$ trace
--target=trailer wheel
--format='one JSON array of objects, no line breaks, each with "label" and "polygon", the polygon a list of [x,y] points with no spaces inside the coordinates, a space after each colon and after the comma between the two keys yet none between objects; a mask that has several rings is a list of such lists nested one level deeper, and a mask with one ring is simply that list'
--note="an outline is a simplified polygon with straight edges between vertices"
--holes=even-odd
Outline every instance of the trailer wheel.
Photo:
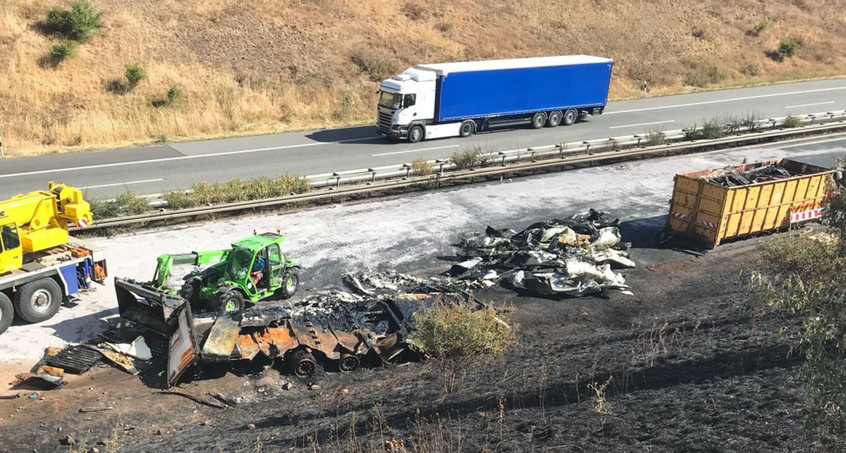
[{"label": "trailer wheel", "polygon": [[13,306],[10,300],[4,293],[0,292],[0,334],[2,334],[11,324],[14,315],[14,311]]},{"label": "trailer wheel", "polygon": [[47,320],[54,316],[59,310],[63,298],[62,290],[56,282],[50,278],[44,278],[23,285],[16,294],[15,305],[15,309],[20,317],[24,320],[31,323],[35,323]]},{"label": "trailer wheel", "polygon": [[563,121],[562,121],[565,126],[568,126],[574,124],[578,118],[578,112],[575,110],[571,109],[564,112]]},{"label": "trailer wheel", "polygon": [[559,126],[562,120],[563,115],[561,111],[555,111],[551,112],[547,121],[547,126],[550,127],[555,127]]},{"label": "trailer wheel", "polygon": [[471,135],[475,132],[475,124],[472,120],[467,120],[462,123],[460,127],[459,134],[460,137],[467,137]]},{"label": "trailer wheel", "polygon": [[532,127],[535,129],[539,129],[543,127],[546,122],[546,115],[543,113],[537,113],[532,117]]},{"label": "trailer wheel", "polygon": [[356,355],[348,353],[342,353],[338,364],[340,371],[345,372],[351,372],[355,370],[359,367],[360,363],[359,359]]},{"label": "trailer wheel", "polygon": [[416,125],[410,128],[408,132],[408,141],[411,143],[416,143],[421,141],[424,137],[424,132],[422,126]]},{"label": "trailer wheel", "polygon": [[283,280],[282,293],[283,297],[287,299],[293,297],[298,290],[299,282],[299,274],[295,271],[287,271],[283,276]]},{"label": "trailer wheel", "polygon": [[312,375],[316,368],[316,361],[312,354],[302,349],[292,353],[292,364],[294,373],[299,377],[307,377]]},{"label": "trailer wheel", "polygon": [[218,296],[217,310],[221,313],[237,313],[243,310],[245,303],[244,299],[240,292],[232,290],[224,293]]}]

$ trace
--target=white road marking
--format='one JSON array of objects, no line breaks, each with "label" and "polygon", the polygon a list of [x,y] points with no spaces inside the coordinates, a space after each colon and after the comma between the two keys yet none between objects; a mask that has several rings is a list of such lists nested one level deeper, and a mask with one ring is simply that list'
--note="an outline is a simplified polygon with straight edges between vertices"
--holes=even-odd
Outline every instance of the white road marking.
[{"label": "white road marking", "polygon": [[278,150],[309,147],[314,146],[371,140],[379,137],[373,137],[342,140],[331,142],[318,142],[294,145],[251,149],[208,154],[153,159],[106,164],[102,164],[85,166],[26,172],[0,175],[0,178],[4,178],[33,175],[85,170],[133,165],[165,162],[223,156],[259,152],[263,151]]},{"label": "white road marking", "polygon": [[95,185],[90,186],[78,187],[78,189],[88,189],[108,187],[128,185],[145,183],[163,181],[163,178],[159,178],[157,179],[153,179],[125,182],[109,184]]},{"label": "white road marking", "polygon": [[674,120],[664,120],[666,121],[661,121],[642,123],[633,124],[625,125],[613,126],[609,127],[609,129],[613,129],[633,127],[652,125],[669,123],[673,123],[676,121]]},{"label": "white road marking", "polygon": [[747,100],[784,96],[832,91],[839,90],[846,90],[846,87],[834,87],[830,88],[800,91],[780,93],[741,97],[719,100],[705,101],[694,103],[679,104],[666,106],[661,106],[626,110],[605,112],[604,115],[639,112],[666,109],[686,107],[712,104],[732,102]]},{"label": "white road marking", "polygon": [[428,148],[408,150],[404,151],[400,151],[384,153],[375,154],[369,155],[372,157],[378,157],[392,155],[411,153],[441,149],[452,148],[459,147],[459,145],[447,145],[449,146],[444,146]]},{"label": "white road marking", "polygon": [[846,134],[842,134],[835,138],[831,138],[818,140],[814,141],[800,143],[800,144],[785,146],[778,146],[777,149],[785,149],[805,146],[821,144],[839,141],[846,141]]},{"label": "white road marking", "polygon": [[834,104],[836,102],[834,101],[829,101],[825,102],[813,103],[808,104],[804,104],[789,106],[785,106],[785,109],[789,109],[796,108],[813,106],[822,105]]}]

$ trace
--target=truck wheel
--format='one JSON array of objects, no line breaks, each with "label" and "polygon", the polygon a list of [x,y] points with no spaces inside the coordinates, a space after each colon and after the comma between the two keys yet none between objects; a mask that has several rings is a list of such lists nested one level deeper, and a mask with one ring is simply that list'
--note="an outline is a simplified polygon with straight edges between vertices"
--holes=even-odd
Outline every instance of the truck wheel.
[{"label": "truck wheel", "polygon": [[424,137],[424,132],[422,126],[416,125],[410,128],[408,132],[408,141],[411,143],[416,143],[421,141]]},{"label": "truck wheel", "polygon": [[574,124],[578,118],[578,112],[575,110],[571,109],[564,112],[563,121],[562,121],[565,126],[568,126]]},{"label": "truck wheel", "polygon": [[298,288],[299,282],[299,277],[297,272],[291,271],[290,272],[286,272],[283,278],[282,294],[285,299],[289,298],[294,296]]},{"label": "truck wheel", "polygon": [[0,293],[0,335],[10,326],[13,319],[14,313],[13,305],[8,297],[4,293]]},{"label": "truck wheel", "polygon": [[295,374],[299,377],[307,377],[312,375],[316,368],[316,361],[312,354],[302,349],[292,353],[292,367]]},{"label": "truck wheel", "polygon": [[219,296],[217,306],[219,313],[237,313],[242,311],[245,303],[243,297],[240,292],[233,290],[224,293]]},{"label": "truck wheel", "polygon": [[56,282],[50,278],[44,278],[23,285],[16,294],[15,309],[20,317],[27,322],[34,323],[44,321],[53,317],[59,310],[63,298],[62,290]]},{"label": "truck wheel", "polygon": [[354,371],[359,368],[360,362],[359,358],[356,355],[348,353],[342,353],[340,357],[339,363],[339,367],[340,371],[345,372],[350,372]]},{"label": "truck wheel", "polygon": [[475,123],[469,120],[463,122],[460,127],[459,134],[460,137],[467,137],[471,135],[475,132]]},{"label": "truck wheel", "polygon": [[546,115],[543,113],[536,113],[532,118],[532,127],[535,129],[539,129],[543,127],[546,122]]},{"label": "truck wheel", "polygon": [[559,126],[562,120],[563,115],[561,111],[553,111],[552,114],[551,112],[547,121],[547,126],[550,127],[555,127]]}]

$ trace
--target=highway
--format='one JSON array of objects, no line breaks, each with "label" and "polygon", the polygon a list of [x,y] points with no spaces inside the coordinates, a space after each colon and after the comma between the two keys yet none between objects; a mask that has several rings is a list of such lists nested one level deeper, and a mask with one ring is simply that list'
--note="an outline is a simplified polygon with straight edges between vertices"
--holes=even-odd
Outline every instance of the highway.
[{"label": "highway", "polygon": [[609,103],[605,113],[569,127],[502,130],[478,134],[472,137],[425,141],[415,144],[393,142],[378,136],[373,126],[265,135],[215,140],[175,143],[79,153],[70,153],[0,160],[0,198],[45,187],[47,181],[58,181],[80,187],[92,198],[112,197],[128,189],[141,194],[151,194],[169,190],[189,188],[193,182],[210,182],[291,173],[305,175],[406,163],[418,158],[432,159],[445,158],[457,151],[477,146],[486,151],[500,151],[526,147],[643,133],[650,130],[673,130],[700,124],[705,120],[751,114],[766,118],[846,109],[846,79],[841,78],[621,101]]}]

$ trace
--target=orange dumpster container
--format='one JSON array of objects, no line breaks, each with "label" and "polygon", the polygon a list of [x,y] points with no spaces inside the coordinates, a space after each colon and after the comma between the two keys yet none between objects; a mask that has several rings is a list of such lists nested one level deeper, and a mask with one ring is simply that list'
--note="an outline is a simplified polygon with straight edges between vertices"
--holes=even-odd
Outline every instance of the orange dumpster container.
[{"label": "orange dumpster container", "polygon": [[[767,161],[740,165],[724,169],[700,171],[676,175],[667,226],[672,233],[684,236],[714,247],[726,240],[789,227],[793,224],[820,218],[823,210],[821,205],[826,195],[835,170],[787,159]],[[791,176],[755,183],[728,187],[709,180],[715,175],[732,169],[741,173],[771,165],[778,166],[789,172]]]}]

